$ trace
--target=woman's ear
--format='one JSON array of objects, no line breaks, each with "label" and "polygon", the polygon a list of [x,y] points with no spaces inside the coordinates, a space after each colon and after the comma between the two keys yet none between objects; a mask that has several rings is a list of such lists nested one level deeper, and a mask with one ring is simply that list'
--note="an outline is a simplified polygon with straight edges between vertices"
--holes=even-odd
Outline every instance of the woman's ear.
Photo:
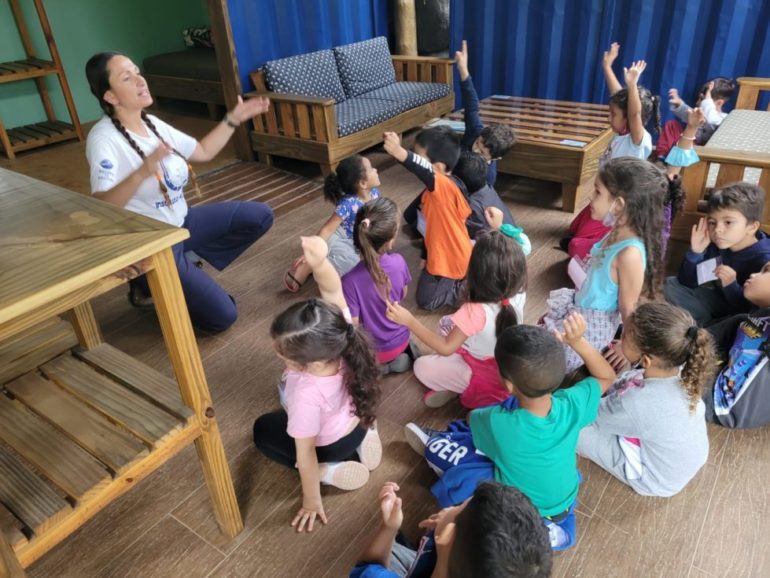
[{"label": "woman's ear", "polygon": [[103,100],[112,105],[112,106],[116,106],[120,103],[114,93],[110,90],[108,90],[104,93]]}]

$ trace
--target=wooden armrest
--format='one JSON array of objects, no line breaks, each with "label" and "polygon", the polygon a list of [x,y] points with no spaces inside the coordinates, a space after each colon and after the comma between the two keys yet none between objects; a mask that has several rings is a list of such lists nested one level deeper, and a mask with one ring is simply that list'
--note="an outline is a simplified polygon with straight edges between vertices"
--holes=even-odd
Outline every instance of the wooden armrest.
[{"label": "wooden armrest", "polygon": [[749,167],[764,168],[770,168],[770,154],[766,153],[715,148],[711,147],[695,147],[697,153],[701,160],[707,162],[740,165]]},{"label": "wooden armrest", "polygon": [[419,62],[441,64],[450,64],[450,65],[455,63],[454,59],[433,57],[414,56],[404,55],[390,55],[393,61],[415,62]]},{"label": "wooden armrest", "polygon": [[284,102],[302,104],[327,106],[331,106],[335,104],[335,100],[333,98],[294,94],[268,92],[252,91],[244,94],[244,98],[260,96],[266,97],[275,102]]},{"label": "wooden armrest", "polygon": [[749,86],[770,90],[770,78],[750,77],[741,77],[737,79],[738,86]]}]

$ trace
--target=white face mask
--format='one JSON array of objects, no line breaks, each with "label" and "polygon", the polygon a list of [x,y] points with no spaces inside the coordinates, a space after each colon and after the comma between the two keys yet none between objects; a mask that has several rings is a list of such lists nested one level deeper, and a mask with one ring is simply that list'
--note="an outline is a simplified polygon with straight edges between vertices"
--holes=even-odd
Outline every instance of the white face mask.
[{"label": "white face mask", "polygon": [[613,214],[613,209],[617,200],[616,198],[611,204],[606,215],[602,220],[602,224],[606,227],[611,228],[616,224],[617,220],[617,215]]}]

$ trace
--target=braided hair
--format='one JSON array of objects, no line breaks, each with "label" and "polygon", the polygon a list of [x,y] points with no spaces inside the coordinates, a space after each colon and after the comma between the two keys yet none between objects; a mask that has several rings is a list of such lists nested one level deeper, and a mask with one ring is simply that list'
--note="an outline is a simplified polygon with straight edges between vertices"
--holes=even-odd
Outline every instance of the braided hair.
[{"label": "braided hair", "polygon": [[[85,70],[90,89],[99,102],[101,108],[110,119],[112,123],[142,160],[146,160],[146,155],[117,117],[115,113],[115,107],[104,99],[105,93],[110,89],[108,63],[114,56],[125,56],[122,52],[108,51],[93,55],[86,64]],[[200,188],[197,180],[197,176],[191,165],[178,150],[165,141],[145,111],[141,111],[142,120],[155,136],[175,154],[186,161],[195,196],[200,196]],[[171,207],[171,200],[166,187],[161,178],[157,179],[167,207]]]}]

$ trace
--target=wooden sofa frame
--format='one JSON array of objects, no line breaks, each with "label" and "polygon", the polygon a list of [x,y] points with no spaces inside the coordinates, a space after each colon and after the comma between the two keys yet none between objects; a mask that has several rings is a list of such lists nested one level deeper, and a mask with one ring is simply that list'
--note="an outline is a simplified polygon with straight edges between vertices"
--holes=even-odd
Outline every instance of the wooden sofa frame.
[{"label": "wooden sofa frame", "polygon": [[383,132],[390,131],[398,133],[419,126],[433,118],[445,115],[453,110],[455,97],[452,88],[452,60],[448,59],[394,55],[392,59],[397,81],[410,81],[444,83],[450,87],[449,95],[406,111],[372,127],[342,137],[338,136],[334,99],[330,98],[269,92],[266,85],[264,71],[260,69],[250,74],[256,89],[245,96],[268,96],[271,100],[271,106],[268,112],[254,119],[254,129],[251,133],[251,143],[261,162],[270,165],[272,155],[282,156],[318,163],[324,176],[333,171],[341,160],[381,142]]},{"label": "wooden sofa frame", "polygon": [[[683,189],[687,194],[683,211],[673,223],[671,238],[689,243],[692,227],[700,218],[705,216],[703,204],[706,196],[711,189],[706,186],[711,164],[719,164],[715,188],[734,182],[742,180],[745,168],[755,168],[761,170],[758,184],[770,194],[770,154],[753,152],[700,147],[695,147],[701,161],[685,169],[681,172]],[[739,89],[735,109],[756,109],[761,91],[770,91],[770,78],[745,78],[737,78]],[[766,199],[762,221],[762,229],[770,234],[770,199]]]}]

